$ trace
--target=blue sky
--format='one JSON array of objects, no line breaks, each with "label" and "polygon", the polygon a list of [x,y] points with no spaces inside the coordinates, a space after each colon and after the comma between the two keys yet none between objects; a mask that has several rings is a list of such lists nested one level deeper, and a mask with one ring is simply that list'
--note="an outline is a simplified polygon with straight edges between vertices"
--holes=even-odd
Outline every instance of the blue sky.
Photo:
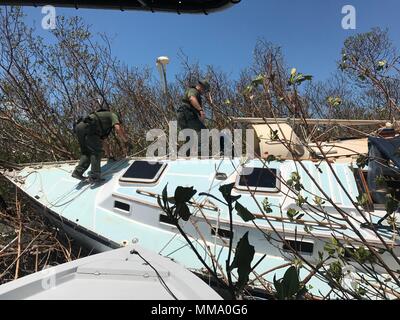
[{"label": "blue sky", "polygon": [[[340,50],[345,38],[355,33],[368,31],[375,26],[389,29],[392,40],[400,49],[400,0],[242,0],[242,3],[228,10],[207,16],[182,15],[159,13],[149,13],[129,11],[57,9],[59,15],[78,15],[83,17],[86,22],[92,26],[92,31],[106,33],[113,38],[112,46],[114,55],[127,64],[133,66],[155,66],[156,56],[167,55],[171,58],[168,74],[170,79],[182,69],[177,55],[181,49],[194,62],[198,61],[202,66],[213,64],[236,79],[241,69],[251,64],[254,47],[258,39],[262,38],[282,46],[289,67],[297,67],[299,71],[314,75],[316,80],[326,80],[336,68],[336,62],[340,56]],[[343,16],[342,7],[348,4],[355,6],[357,13],[357,27],[355,31],[342,29],[341,24]],[[26,8],[27,19],[39,29],[39,33],[47,39],[51,36],[48,32],[40,29],[42,16],[40,8]]]}]

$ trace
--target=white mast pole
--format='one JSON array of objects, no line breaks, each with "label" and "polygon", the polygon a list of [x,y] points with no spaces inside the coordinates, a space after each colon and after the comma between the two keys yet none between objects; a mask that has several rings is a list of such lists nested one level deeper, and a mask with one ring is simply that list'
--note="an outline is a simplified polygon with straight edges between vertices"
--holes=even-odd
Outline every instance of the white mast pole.
[{"label": "white mast pole", "polygon": [[163,87],[164,99],[164,109],[166,109],[168,98],[168,93],[167,74],[167,65],[169,64],[170,60],[169,58],[165,56],[160,56],[162,57],[157,58],[156,64],[160,74],[161,82]]}]

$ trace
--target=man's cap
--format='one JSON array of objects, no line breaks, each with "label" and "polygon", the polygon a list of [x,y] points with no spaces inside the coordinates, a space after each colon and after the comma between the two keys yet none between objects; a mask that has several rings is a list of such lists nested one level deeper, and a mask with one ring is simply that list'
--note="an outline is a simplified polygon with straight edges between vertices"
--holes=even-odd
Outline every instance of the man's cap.
[{"label": "man's cap", "polygon": [[201,79],[197,82],[204,87],[205,91],[209,91],[210,89],[210,84],[208,80],[204,79]]}]

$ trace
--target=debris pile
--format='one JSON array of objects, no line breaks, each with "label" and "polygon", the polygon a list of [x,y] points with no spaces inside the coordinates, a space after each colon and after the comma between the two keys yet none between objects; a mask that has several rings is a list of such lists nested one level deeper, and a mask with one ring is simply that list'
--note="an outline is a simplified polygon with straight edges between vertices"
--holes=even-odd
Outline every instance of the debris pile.
[{"label": "debris pile", "polygon": [[[11,196],[5,199],[0,192],[0,285],[5,283],[47,268],[56,265],[71,261],[91,254],[83,249],[67,236],[64,231],[51,226],[42,215],[37,213],[29,204],[17,191],[9,190],[6,194]],[[8,188],[5,181],[0,179],[0,183],[3,188]]]}]

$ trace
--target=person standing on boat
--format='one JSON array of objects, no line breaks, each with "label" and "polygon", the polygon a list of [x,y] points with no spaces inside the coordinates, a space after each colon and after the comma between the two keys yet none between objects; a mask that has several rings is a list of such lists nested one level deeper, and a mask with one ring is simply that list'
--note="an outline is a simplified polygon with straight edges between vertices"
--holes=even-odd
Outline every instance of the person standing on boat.
[{"label": "person standing on boat", "polygon": [[205,123],[205,113],[203,107],[202,96],[210,90],[210,83],[206,80],[199,80],[197,85],[187,89],[182,100],[182,104],[177,111],[178,126],[180,130],[189,129],[196,130],[198,138],[199,151],[200,153],[201,141],[201,129],[207,129],[204,123]]},{"label": "person standing on boat", "polygon": [[89,115],[84,119],[79,120],[74,130],[79,142],[81,154],[79,165],[77,166],[72,174],[72,177],[81,180],[85,180],[83,175],[90,165],[91,169],[89,176],[89,182],[97,182],[101,181],[101,159],[103,151],[103,144],[115,128],[116,138],[122,143],[124,155],[127,155],[131,145],[128,140],[127,136],[116,113],[110,111],[108,107],[105,106],[102,99],[96,101],[100,104],[101,108],[97,111]]}]

